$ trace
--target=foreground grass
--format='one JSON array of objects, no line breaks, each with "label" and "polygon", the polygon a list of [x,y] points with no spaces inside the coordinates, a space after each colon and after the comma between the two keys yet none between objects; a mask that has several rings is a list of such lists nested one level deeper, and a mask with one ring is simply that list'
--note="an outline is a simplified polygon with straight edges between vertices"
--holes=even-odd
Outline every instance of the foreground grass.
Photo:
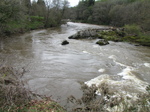
[{"label": "foreground grass", "polygon": [[[0,67],[0,112],[65,112],[67,111],[56,102],[54,101],[49,97],[41,96],[37,94],[34,94],[30,91],[25,88],[24,87],[24,82],[20,80],[21,78],[24,74],[26,72],[25,69],[19,70],[17,70],[11,67]],[[115,97],[111,97],[116,94],[110,92],[108,85],[104,83],[105,84],[103,84],[97,88],[93,85],[92,87],[88,87],[87,85],[83,84],[82,88],[83,92],[83,95],[81,99],[77,99],[73,96],[68,97],[68,103],[74,105],[69,112],[150,112],[150,86],[147,87],[147,93],[145,94],[140,94],[138,95],[139,99],[130,103],[129,102],[133,99],[126,97],[119,96]],[[97,96],[95,93],[98,88],[102,90],[101,91],[101,96]]]},{"label": "foreground grass", "polygon": [[147,87],[147,94],[139,94],[138,98],[139,99],[135,101],[128,97],[124,97],[119,95],[114,97],[114,93],[111,93],[107,84],[103,83],[102,85],[98,87],[99,89],[103,90],[101,92],[101,96],[97,96],[95,93],[97,89],[97,87],[96,88],[93,84],[93,87],[88,87],[87,85],[83,84],[82,88],[83,92],[83,95],[81,99],[77,99],[71,95],[68,99],[69,102],[75,105],[71,112],[150,112],[150,86]]},{"label": "foreground grass", "polygon": [[25,88],[24,87],[24,83],[20,80],[23,75],[25,72],[25,70],[23,69],[19,71],[14,69],[15,68],[7,67],[0,67],[0,112],[65,112],[64,108],[63,108],[56,102],[52,100],[50,99],[52,98],[42,96],[35,94],[34,94],[30,91]]}]

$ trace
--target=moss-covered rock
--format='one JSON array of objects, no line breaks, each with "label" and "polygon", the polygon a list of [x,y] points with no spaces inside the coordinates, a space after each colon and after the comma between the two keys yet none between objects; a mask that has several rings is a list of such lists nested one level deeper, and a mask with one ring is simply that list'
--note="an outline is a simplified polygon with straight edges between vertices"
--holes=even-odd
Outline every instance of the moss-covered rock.
[{"label": "moss-covered rock", "polygon": [[109,44],[109,42],[107,40],[103,39],[100,40],[95,43],[101,46]]},{"label": "moss-covered rock", "polygon": [[60,44],[62,45],[66,45],[70,43],[66,40],[65,40]]},{"label": "moss-covered rock", "polygon": [[102,28],[104,29],[100,28],[102,29],[89,29],[81,31],[79,31],[75,34],[68,37],[70,39],[96,39],[100,37],[98,36],[100,31],[108,31],[112,29],[108,28]]},{"label": "moss-covered rock", "polygon": [[[111,30],[107,31],[103,31],[99,32],[98,37],[101,39],[105,39],[111,41],[117,42],[122,41],[122,36],[124,35],[125,34],[121,32],[121,33],[118,32],[121,30]],[[121,36],[120,36],[118,35],[122,35]]]}]

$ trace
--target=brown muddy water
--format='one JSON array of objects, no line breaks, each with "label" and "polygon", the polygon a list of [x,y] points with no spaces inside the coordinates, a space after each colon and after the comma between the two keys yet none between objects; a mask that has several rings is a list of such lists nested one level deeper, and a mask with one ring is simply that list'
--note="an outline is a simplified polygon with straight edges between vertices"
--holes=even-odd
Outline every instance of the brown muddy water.
[{"label": "brown muddy water", "polygon": [[[106,75],[111,77],[111,81],[119,81],[119,83],[124,84],[126,80],[133,80],[132,85],[137,84],[136,81],[139,82],[134,88],[141,86],[139,81],[143,83],[150,83],[150,47],[136,46],[128,43],[118,42],[110,42],[110,44],[105,46],[99,46],[94,43],[98,40],[77,40],[69,39],[67,38],[78,31],[90,28],[102,28],[105,26],[101,26],[85,24],[68,22],[67,25],[63,25],[58,28],[53,28],[41,30],[37,30],[29,32],[20,36],[15,36],[12,38],[8,38],[0,40],[0,62],[8,66],[12,66],[18,68],[25,67],[28,72],[24,75],[23,79],[26,83],[26,87],[30,88],[34,92],[43,95],[52,96],[52,98],[57,99],[60,104],[65,105],[66,100],[68,96],[73,95],[78,98],[82,97],[82,92],[80,89],[80,82],[85,82],[89,85],[92,83],[96,83],[105,77],[101,78],[98,76],[102,76]],[[61,42],[66,39],[71,43],[65,46],[61,46]],[[91,83],[86,82],[93,79]],[[100,78],[98,80],[93,78],[98,77]]]}]

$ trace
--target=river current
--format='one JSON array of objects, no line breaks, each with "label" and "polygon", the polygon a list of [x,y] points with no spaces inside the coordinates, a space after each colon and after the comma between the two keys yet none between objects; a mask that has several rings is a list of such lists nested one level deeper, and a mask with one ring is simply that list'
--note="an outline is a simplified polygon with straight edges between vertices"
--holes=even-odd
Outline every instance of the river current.
[{"label": "river current", "polygon": [[[57,99],[59,103],[64,103],[68,96],[73,95],[78,98],[82,97],[82,92],[79,87],[81,87],[80,82],[84,82],[88,85],[97,84],[102,81],[106,81],[112,85],[121,87],[124,84],[127,88],[129,85],[133,85],[129,91],[135,90],[133,91],[135,92],[140,89],[144,91],[143,87],[150,82],[150,47],[136,46],[132,44],[123,42],[110,42],[110,44],[105,46],[99,46],[95,44],[98,39],[92,40],[78,40],[68,39],[68,37],[74,34],[78,31],[87,29],[92,28],[102,28],[107,26],[102,26],[86,24],[69,22],[68,23],[58,28],[52,28],[48,29],[36,30],[20,35],[9,38],[2,39],[0,42],[0,61],[7,66],[12,66],[16,68],[20,68],[24,67],[28,72],[24,73],[23,79],[26,83],[26,87],[30,88],[30,90],[36,93],[43,95],[51,96],[53,99]],[[69,44],[63,47],[60,43],[64,40],[68,40]],[[119,89],[122,90],[122,88]]]}]

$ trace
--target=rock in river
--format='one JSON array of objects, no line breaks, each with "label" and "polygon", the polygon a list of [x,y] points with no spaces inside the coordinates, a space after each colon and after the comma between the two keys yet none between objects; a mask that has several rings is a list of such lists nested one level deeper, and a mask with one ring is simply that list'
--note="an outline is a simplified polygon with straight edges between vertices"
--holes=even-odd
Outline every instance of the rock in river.
[{"label": "rock in river", "polygon": [[112,28],[102,28],[98,29],[87,29],[82,31],[78,31],[77,33],[67,38],[72,39],[95,39],[99,38],[99,35],[98,35],[100,31],[112,31]]},{"label": "rock in river", "polygon": [[98,30],[94,29],[87,29],[89,30],[79,31],[75,34],[67,38],[72,39],[93,39],[97,38],[97,34]]},{"label": "rock in river", "polygon": [[60,44],[62,45],[66,45],[70,43],[66,40],[65,40]]},{"label": "rock in river", "polygon": [[109,42],[107,40],[103,39],[100,40],[95,43],[99,45],[100,45],[100,46],[109,44]]}]

